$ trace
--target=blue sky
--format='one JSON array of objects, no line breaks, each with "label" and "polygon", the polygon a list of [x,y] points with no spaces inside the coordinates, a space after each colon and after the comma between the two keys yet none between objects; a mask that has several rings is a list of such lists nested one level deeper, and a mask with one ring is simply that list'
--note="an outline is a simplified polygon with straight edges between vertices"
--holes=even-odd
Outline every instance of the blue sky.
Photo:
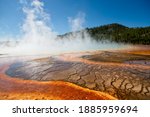
[{"label": "blue sky", "polygon": [[[71,30],[68,23],[68,17],[75,17],[79,12],[83,12],[85,15],[85,20],[84,27],[92,27],[113,23],[118,23],[131,27],[137,27],[150,26],[150,0],[40,0],[44,2],[44,8],[47,13],[51,15],[51,21],[52,29],[60,34],[62,34],[71,31]],[[15,36],[19,34],[20,32],[20,26],[22,25],[23,21],[24,15],[22,11],[22,6],[19,2],[19,0],[0,0],[0,36],[12,35]]]}]

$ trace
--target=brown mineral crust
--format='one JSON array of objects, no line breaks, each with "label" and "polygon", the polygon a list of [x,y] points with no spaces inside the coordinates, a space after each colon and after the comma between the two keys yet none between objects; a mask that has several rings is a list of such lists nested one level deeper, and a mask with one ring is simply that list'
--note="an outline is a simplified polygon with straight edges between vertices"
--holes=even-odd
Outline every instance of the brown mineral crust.
[{"label": "brown mineral crust", "polygon": [[23,80],[16,78],[11,78],[11,77],[6,75],[5,72],[7,68],[8,70],[9,65],[6,65],[0,68],[0,99],[6,99],[4,100],[11,99],[15,100],[18,99],[29,99],[34,100],[32,99],[39,100],[47,99],[56,100],[101,100],[116,99],[108,94],[101,92],[90,90],[76,85],[68,82],[58,81],[52,81],[42,82],[30,80]]},{"label": "brown mineral crust", "polygon": [[[98,99],[96,98],[87,98],[87,96],[82,96],[86,94],[80,92],[79,89],[86,89],[87,92],[95,90],[97,96],[97,93],[102,95],[104,92],[118,99],[150,99],[150,56],[147,54],[150,50],[145,48],[140,51],[139,49],[134,50],[108,51],[85,52],[64,54],[57,56],[38,59],[32,60],[25,62],[11,64],[7,70],[3,68],[1,71],[6,71],[2,73],[1,81],[5,77],[5,81],[9,79],[14,82],[14,81],[19,83],[13,86],[14,92],[16,97],[23,99],[24,95],[28,96],[29,99],[36,99],[34,95],[36,94],[39,100],[40,96],[44,99],[87,99]],[[29,93],[19,93],[26,90]],[[9,87],[13,87],[11,85],[16,83],[10,83]],[[5,93],[3,90],[3,97],[9,97],[4,95]],[[5,83],[1,82],[3,87]],[[73,90],[78,88],[77,92]],[[88,93],[88,96],[94,96]],[[52,87],[57,85],[58,86],[54,88]],[[15,86],[20,87],[15,89]],[[18,89],[22,89],[19,92]],[[36,89],[31,91],[30,89]],[[29,86],[25,87],[24,85]],[[35,83],[34,85],[31,83]],[[32,84],[31,86],[28,84]],[[11,89],[10,95],[12,91]],[[50,85],[47,87],[45,86]],[[72,89],[70,88],[75,87]],[[48,87],[51,86],[51,88]],[[2,89],[5,90],[5,88]]]},{"label": "brown mineral crust", "polygon": [[140,51],[141,50],[138,50],[134,51],[128,51],[128,53],[137,54],[146,55],[150,55],[150,50],[146,50]]}]

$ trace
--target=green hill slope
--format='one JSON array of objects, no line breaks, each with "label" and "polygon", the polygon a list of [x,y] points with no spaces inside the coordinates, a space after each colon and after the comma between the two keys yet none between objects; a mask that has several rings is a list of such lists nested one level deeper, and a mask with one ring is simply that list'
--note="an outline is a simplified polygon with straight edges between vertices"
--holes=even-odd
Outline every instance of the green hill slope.
[{"label": "green hill slope", "polygon": [[88,28],[86,29],[89,34],[95,39],[98,41],[101,40],[106,40],[106,39],[111,41],[120,42],[136,44],[150,44],[150,27],[144,27],[130,28],[119,24],[113,23],[115,24],[111,24],[97,27],[92,28]]},{"label": "green hill slope", "polygon": [[[150,45],[150,27],[143,27],[131,28],[121,25],[122,24],[112,23],[114,24],[110,24],[97,27],[89,28],[84,29],[89,33],[92,38],[97,41],[103,41],[107,40],[115,42],[129,43],[134,44],[141,44]],[[73,34],[73,32],[71,32],[70,32],[60,36],[61,37],[65,37]],[[84,32],[83,30],[81,31],[74,32],[75,33],[80,33]]]}]

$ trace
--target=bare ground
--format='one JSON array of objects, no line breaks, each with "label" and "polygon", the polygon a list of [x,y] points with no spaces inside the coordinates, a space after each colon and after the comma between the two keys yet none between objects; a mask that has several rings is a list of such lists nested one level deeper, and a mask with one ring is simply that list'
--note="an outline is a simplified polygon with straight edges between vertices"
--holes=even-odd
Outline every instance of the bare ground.
[{"label": "bare ground", "polygon": [[[102,51],[82,53],[68,54],[53,57],[49,57],[41,59],[36,59],[31,61],[23,62],[16,62],[10,65],[9,69],[5,73],[13,79],[17,80],[17,78],[22,79],[23,82],[27,82],[26,85],[30,81],[39,83],[39,85],[47,82],[48,81],[61,81],[62,83],[69,82],[74,84],[78,87],[79,86],[84,88],[82,89],[90,89],[90,91],[103,92],[112,96],[118,99],[150,99],[150,50],[137,50],[131,51],[133,50],[125,51]],[[68,90],[67,86],[65,84],[66,88],[61,91],[67,90],[67,95],[71,95],[75,98],[70,98],[64,97],[61,99],[87,99],[84,96],[80,98],[80,93],[72,90]],[[58,94],[56,92],[55,97],[59,96],[60,96],[64,93]],[[5,88],[1,86],[0,91]],[[99,99],[97,98],[87,98],[90,99]],[[60,89],[64,88],[62,85]],[[108,97],[103,99],[109,99]],[[32,95],[33,93],[29,93]],[[46,97],[48,96],[43,96]]]}]

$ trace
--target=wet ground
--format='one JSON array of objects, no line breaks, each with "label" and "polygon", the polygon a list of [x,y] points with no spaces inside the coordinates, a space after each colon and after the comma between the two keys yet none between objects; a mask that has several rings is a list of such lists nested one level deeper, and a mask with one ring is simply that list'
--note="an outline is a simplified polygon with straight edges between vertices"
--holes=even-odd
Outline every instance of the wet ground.
[{"label": "wet ground", "polygon": [[45,82],[50,81],[63,81],[72,83],[85,88],[98,91],[107,93],[118,99],[150,99],[150,51],[144,53],[139,51],[101,51],[91,52],[66,54],[57,56],[43,58],[41,59],[36,59],[24,62],[16,62],[10,65],[9,69],[5,73],[13,78],[13,77],[26,80],[35,80],[40,82],[43,81]]}]

